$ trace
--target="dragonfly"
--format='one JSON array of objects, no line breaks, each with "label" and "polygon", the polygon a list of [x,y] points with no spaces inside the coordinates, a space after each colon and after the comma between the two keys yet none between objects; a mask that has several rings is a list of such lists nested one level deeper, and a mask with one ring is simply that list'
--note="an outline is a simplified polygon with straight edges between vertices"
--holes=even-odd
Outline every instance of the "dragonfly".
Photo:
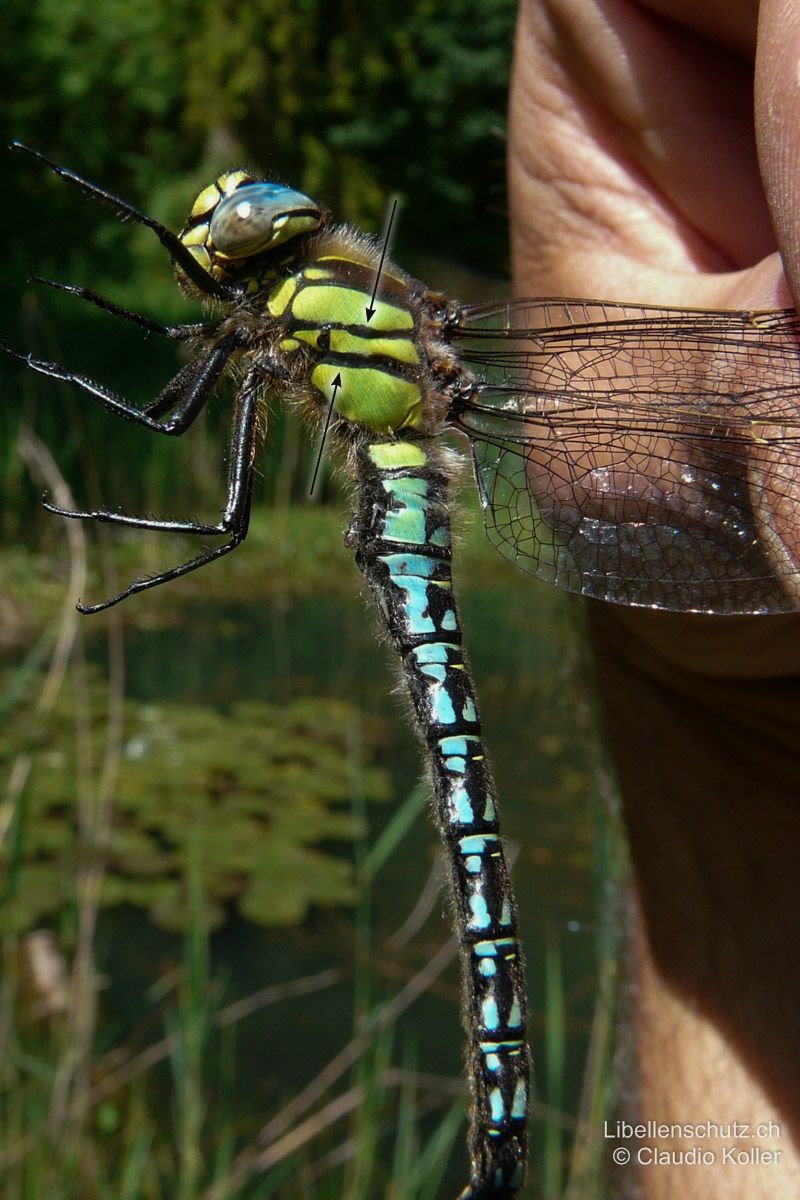
[{"label": "dragonfly", "polygon": [[700,311],[555,298],[463,306],[424,286],[384,258],[378,242],[334,221],[322,206],[292,187],[235,170],[223,174],[198,194],[180,234],[51,159],[17,143],[64,180],[156,233],[170,258],[182,293],[207,305],[207,320],[165,326],[82,287],[42,280],[145,330],[186,344],[189,359],[151,402],[141,409],[104,385],[55,363],[4,348],[36,373],[73,386],[115,415],[170,437],[185,433],[224,378],[234,379],[226,501],[220,521],[165,520],[112,510],[78,511],[44,503],[61,517],[221,539],[180,563],[79,611],[94,613],[209,564],[234,550],[246,538],[256,464],[267,437],[267,401],[294,406],[325,431],[355,482],[354,508],[346,537],[401,666],[432,784],[434,820],[446,851],[455,932],[460,947],[467,1072],[470,1088],[469,1179],[457,1200],[506,1200],[518,1193],[525,1179],[530,1082],[525,980],[517,910],[501,837],[497,801],[453,588],[449,487],[460,457],[443,435],[464,434],[471,449],[487,534],[502,554],[535,577],[581,595],[631,606],[717,614],[787,612],[800,609],[800,418],[800,326],[794,311]]}]

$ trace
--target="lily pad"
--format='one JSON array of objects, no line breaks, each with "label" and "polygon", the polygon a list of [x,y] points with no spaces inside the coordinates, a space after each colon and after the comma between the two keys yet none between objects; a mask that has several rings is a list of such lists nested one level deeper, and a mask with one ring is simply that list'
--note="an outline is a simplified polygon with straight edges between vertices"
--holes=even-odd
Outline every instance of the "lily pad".
[{"label": "lily pad", "polygon": [[380,724],[343,700],[304,697],[279,704],[249,701],[224,712],[206,705],[146,705],[124,702],[121,751],[113,792],[111,823],[107,839],[93,832],[93,808],[105,751],[107,697],[102,679],[90,671],[86,688],[77,692],[65,684],[56,706],[39,726],[32,719],[30,706],[21,701],[6,720],[0,758],[5,777],[21,754],[31,755],[29,778],[0,849],[0,868],[8,882],[0,919],[0,931],[21,933],[75,905],[82,868],[99,860],[104,872],[101,905],[131,904],[146,907],[154,921],[168,928],[183,928],[188,914],[188,868],[200,866],[207,920],[217,926],[231,909],[262,925],[287,925],[302,921],[314,906],[349,905],[354,899],[353,869],[347,845],[365,833],[355,813],[365,803],[387,801],[390,789],[386,771],[372,762],[381,740]]}]

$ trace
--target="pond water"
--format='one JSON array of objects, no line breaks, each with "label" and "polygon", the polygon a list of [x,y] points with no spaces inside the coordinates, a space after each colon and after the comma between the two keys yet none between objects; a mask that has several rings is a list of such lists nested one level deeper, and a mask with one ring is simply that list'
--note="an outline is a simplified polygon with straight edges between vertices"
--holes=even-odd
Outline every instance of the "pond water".
[{"label": "pond water", "polygon": [[[506,836],[518,847],[514,873],[527,958],[535,1061],[543,1060],[545,993],[544,962],[555,944],[564,979],[567,1043],[563,1101],[567,1112],[576,1112],[594,1000],[599,895],[595,846],[596,807],[586,734],[576,730],[576,680],[568,666],[573,648],[570,601],[501,567],[495,585],[460,589],[462,616],[498,786]],[[420,779],[419,747],[407,721],[390,648],[376,644],[374,615],[354,588],[352,597],[270,597],[266,604],[192,605],[178,627],[128,635],[126,693],[136,701],[212,704],[226,710],[242,699],[286,703],[299,696],[342,698],[381,724],[381,743],[376,759],[390,775],[390,803],[367,807],[371,843]],[[347,968],[348,981],[319,995],[294,1000],[241,1022],[237,1034],[243,1117],[266,1113],[310,1079],[348,1037],[353,1021],[352,966],[355,938],[348,910],[313,911],[300,927],[280,930],[259,928],[234,914],[214,936],[214,970],[227,979],[226,1000],[333,965]],[[384,942],[410,914],[428,877],[438,849],[434,828],[424,812],[377,877],[371,900],[372,949],[378,960],[390,957]],[[420,1070],[453,1077],[458,1069],[463,1039],[458,1019],[456,966],[404,1016],[398,1036],[413,1038]],[[446,937],[446,903],[441,900],[383,983],[383,994],[391,996]],[[130,975],[130,942],[116,961],[109,935],[107,974],[112,982],[105,1002],[131,1019],[145,988]],[[151,933],[140,932],[142,957],[155,964]],[[109,934],[116,923],[106,916]]]},{"label": "pond water", "polygon": [[[606,911],[601,847],[606,843],[592,766],[591,733],[579,727],[581,673],[573,668],[578,638],[573,628],[574,602],[520,575],[498,559],[477,585],[466,577],[458,588],[463,624],[500,798],[505,835],[516,855],[513,871],[527,961],[535,1077],[539,1101],[564,1109],[566,1129],[578,1110],[596,990],[599,933]],[[364,805],[367,830],[362,852],[374,843],[421,779],[419,746],[411,729],[390,648],[376,642],[376,622],[353,569],[353,587],[329,596],[275,593],[224,603],[192,599],[166,622],[127,629],[125,640],[125,695],[134,706],[219,712],[235,719],[237,704],[264,704],[286,708],[301,700],[330,703],[346,701],[355,740],[362,720],[367,769],[377,768],[386,784],[383,801]],[[306,1085],[353,1034],[354,961],[360,943],[351,905],[318,904],[310,901],[304,920],[275,927],[245,919],[236,903],[225,904],[212,937],[211,975],[225,984],[222,1004],[330,967],[342,968],[343,980],[332,987],[258,1010],[237,1024],[234,1111],[244,1132],[258,1129],[281,1104]],[[373,881],[369,905],[372,1000],[393,996],[442,945],[448,933],[446,900],[435,897],[426,920],[401,947],[390,940],[415,907],[437,859],[437,837],[424,809]],[[107,981],[101,1000],[104,1030],[134,1029],[143,1046],[163,1035],[151,990],[182,957],[181,935],[153,924],[144,910],[129,904],[101,910],[96,949],[98,967]],[[420,1072],[458,1079],[462,1048],[456,963],[402,1016],[396,1031],[394,1060],[398,1066],[411,1046]],[[546,961],[563,976],[564,1063],[556,1095],[548,1096],[545,1057]],[[106,670],[103,640],[90,640],[90,659],[100,671]],[[459,1142],[449,1187],[463,1182],[464,1152]],[[353,848],[343,836],[326,849],[352,862]],[[191,796],[182,799],[191,822]],[[288,873],[286,888],[301,884]]]}]

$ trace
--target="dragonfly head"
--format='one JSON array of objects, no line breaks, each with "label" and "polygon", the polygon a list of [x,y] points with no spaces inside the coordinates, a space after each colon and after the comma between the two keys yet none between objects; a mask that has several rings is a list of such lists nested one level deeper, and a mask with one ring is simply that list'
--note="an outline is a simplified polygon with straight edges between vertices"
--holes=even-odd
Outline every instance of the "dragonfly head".
[{"label": "dragonfly head", "polygon": [[[307,196],[285,185],[255,180],[242,170],[225,173],[200,192],[193,205],[186,225],[180,235],[181,240],[204,269],[220,282],[242,284],[247,291],[255,291],[275,274],[278,266],[297,253],[297,240],[321,230],[326,220],[324,211]],[[195,287],[178,268],[178,283],[186,293],[194,293]]]}]

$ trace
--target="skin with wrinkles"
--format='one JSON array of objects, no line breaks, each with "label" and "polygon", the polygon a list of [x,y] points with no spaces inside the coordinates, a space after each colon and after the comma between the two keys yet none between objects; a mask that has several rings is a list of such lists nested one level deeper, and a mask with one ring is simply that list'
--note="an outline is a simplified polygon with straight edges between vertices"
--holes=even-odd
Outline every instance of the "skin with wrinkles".
[{"label": "skin with wrinkles", "polygon": [[[635,989],[630,1012],[636,1061],[623,1098],[626,1116],[665,1122],[776,1122],[777,1135],[743,1139],[741,1148],[779,1151],[776,1161],[739,1166],[721,1161],[731,1139],[706,1139],[717,1160],[713,1166],[669,1165],[631,1168],[624,1181],[646,1200],[762,1200],[792,1200],[800,1194],[800,1022],[798,1018],[800,919],[800,618],[715,618],[646,612],[589,602],[587,606],[601,704],[621,789],[633,869],[631,973]],[[782,308],[800,296],[800,6],[797,0],[710,0],[701,6],[688,0],[522,0],[511,102],[509,175],[516,291],[521,295],[572,295],[687,307]],[[684,1152],[695,1140],[663,1140],[657,1148]]]}]

